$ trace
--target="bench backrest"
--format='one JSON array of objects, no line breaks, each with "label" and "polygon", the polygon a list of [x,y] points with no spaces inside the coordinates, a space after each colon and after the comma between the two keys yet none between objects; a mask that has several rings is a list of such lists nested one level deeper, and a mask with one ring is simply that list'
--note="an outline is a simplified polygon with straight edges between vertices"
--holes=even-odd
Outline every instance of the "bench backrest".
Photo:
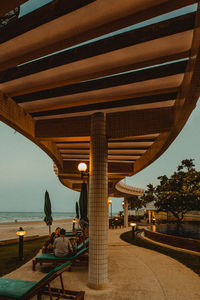
[{"label": "bench backrest", "polygon": [[46,275],[40,280],[35,284],[35,285],[28,293],[25,297],[24,299],[30,299],[28,298],[32,295],[35,295],[40,288],[45,286],[45,285],[53,280],[62,273],[70,266],[71,262],[69,261],[68,261],[63,264],[59,266],[54,268]]},{"label": "bench backrest", "polygon": [[86,238],[84,244],[82,241],[77,247],[76,245],[75,250],[79,250],[83,248],[84,246],[88,246],[89,240],[89,238]]}]

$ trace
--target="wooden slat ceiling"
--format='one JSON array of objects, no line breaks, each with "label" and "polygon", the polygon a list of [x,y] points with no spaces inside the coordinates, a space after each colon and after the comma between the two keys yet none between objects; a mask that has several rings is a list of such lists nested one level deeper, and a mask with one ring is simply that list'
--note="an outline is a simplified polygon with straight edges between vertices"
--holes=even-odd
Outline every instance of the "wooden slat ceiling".
[{"label": "wooden slat ceiling", "polygon": [[[124,177],[133,175],[151,163],[165,151],[183,127],[194,107],[199,95],[198,73],[199,51],[199,18],[198,1],[136,0],[79,0],[67,1],[61,0],[51,2],[9,23],[0,29],[0,87],[2,103],[0,107],[0,119],[28,137],[49,154],[57,165],[58,177],[63,184],[78,191],[80,187],[80,176],[77,170],[78,163],[83,160],[89,164],[90,118],[93,113],[101,111],[107,114],[109,193],[115,195],[115,184]],[[14,7],[18,1],[8,0],[0,4],[1,16]]]}]

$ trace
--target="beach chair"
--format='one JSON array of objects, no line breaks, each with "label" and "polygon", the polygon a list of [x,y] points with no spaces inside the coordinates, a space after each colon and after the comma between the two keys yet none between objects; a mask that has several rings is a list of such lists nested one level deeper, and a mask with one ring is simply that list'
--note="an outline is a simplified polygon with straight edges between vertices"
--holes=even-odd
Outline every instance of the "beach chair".
[{"label": "beach chair", "polygon": [[83,241],[85,242],[82,242],[78,245],[75,247],[74,248],[75,253],[76,252],[80,250],[85,247],[88,247],[89,242],[89,238],[87,238]]},{"label": "beach chair", "polygon": [[[62,273],[70,267],[71,263],[69,261],[53,269],[45,276],[41,280],[37,282],[33,281],[28,281],[18,280],[7,278],[0,278],[0,300],[26,300],[30,299],[35,296],[37,296],[37,300],[41,300],[43,295],[47,295],[52,300],[54,296],[57,299],[75,299],[80,300],[84,299],[84,293],[86,292],[80,291],[75,291],[65,290],[63,282]],[[59,288],[54,288],[50,286],[51,282],[59,276],[61,287]]]},{"label": "beach chair", "polygon": [[[34,259],[32,261],[32,270],[35,271],[35,267],[37,263],[41,263],[39,264],[42,265],[42,263],[47,263],[58,264],[63,263],[67,261],[68,261],[74,264],[74,262],[78,259],[80,259],[82,255],[88,251],[88,247],[85,247],[81,249],[76,253],[72,256],[61,257],[57,257],[53,254],[42,254],[38,256]],[[71,268],[70,269],[71,271]]]},{"label": "beach chair", "polygon": [[78,229],[73,230],[75,231],[66,231],[65,235],[68,236],[80,235],[82,232],[82,230]]},{"label": "beach chair", "polygon": [[72,237],[77,236],[77,233],[72,231],[66,231],[65,236],[68,237]]}]

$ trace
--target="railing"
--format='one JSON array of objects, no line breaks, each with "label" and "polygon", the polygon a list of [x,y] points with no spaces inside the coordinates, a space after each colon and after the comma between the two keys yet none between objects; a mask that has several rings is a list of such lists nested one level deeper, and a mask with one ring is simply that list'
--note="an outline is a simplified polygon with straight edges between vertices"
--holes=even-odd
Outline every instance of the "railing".
[{"label": "railing", "polygon": [[126,184],[121,181],[119,182],[115,185],[115,188],[120,192],[127,194],[141,196],[143,195],[145,190],[140,188],[134,187]]}]

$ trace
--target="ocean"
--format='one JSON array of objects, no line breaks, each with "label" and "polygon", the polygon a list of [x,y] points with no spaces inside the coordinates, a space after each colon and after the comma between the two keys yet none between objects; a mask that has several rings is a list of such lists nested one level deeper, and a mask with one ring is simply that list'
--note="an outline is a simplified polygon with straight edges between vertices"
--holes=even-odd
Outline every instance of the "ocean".
[{"label": "ocean", "polygon": [[[17,222],[22,221],[20,222],[27,221],[39,221],[43,220],[45,216],[44,212],[0,212],[0,223],[11,222]],[[53,212],[52,214],[53,220],[66,219],[71,219],[75,217],[75,212]]]}]

